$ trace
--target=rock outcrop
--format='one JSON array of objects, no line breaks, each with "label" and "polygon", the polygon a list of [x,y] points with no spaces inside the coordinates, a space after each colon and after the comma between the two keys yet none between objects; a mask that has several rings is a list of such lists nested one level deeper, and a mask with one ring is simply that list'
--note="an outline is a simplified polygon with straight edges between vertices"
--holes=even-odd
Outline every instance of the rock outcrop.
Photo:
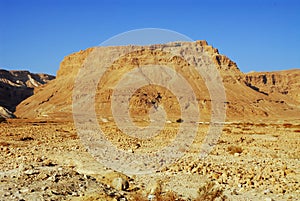
[{"label": "rock outcrop", "polygon": [[299,82],[300,74],[300,70],[298,69],[292,69],[290,70],[281,71],[273,72],[254,72],[246,74],[245,78],[246,80],[247,85],[251,86],[262,93],[269,95],[286,95],[285,98],[288,98],[293,100],[299,103],[300,105],[300,95],[299,91],[300,87],[300,80]]},{"label": "rock outcrop", "polygon": [[44,74],[35,74],[28,71],[9,71],[0,69],[0,115],[6,118],[10,118],[14,117],[13,113],[15,110],[17,105],[24,100],[30,96],[34,94],[34,89],[42,85],[47,83],[55,78],[55,76]]},{"label": "rock outcrop", "polygon": [[[300,119],[299,96],[300,70],[298,69],[287,71],[264,73],[255,73],[245,74],[240,71],[235,63],[225,56],[220,54],[218,50],[208,45],[206,41],[198,41],[194,42],[177,42],[166,44],[146,46],[131,46],[97,47],[78,52],[65,57],[61,64],[55,80],[44,86],[38,88],[35,94],[18,105],[16,113],[18,117],[35,118],[59,118],[72,120],[72,95],[74,88],[74,83],[79,71],[85,64],[85,60],[95,51],[101,52],[108,57],[112,54],[118,53],[120,57],[108,68],[97,87],[96,100],[95,108],[98,116],[104,119],[108,119],[112,117],[110,104],[113,88],[123,75],[131,70],[147,64],[156,64],[172,66],[178,72],[183,75],[192,87],[195,93],[201,113],[201,120],[206,121],[210,121],[211,109],[211,98],[206,85],[206,80],[194,70],[193,65],[195,65],[203,60],[200,55],[204,52],[208,55],[215,65],[221,76],[226,92],[227,121],[256,121],[261,120],[265,121],[269,120],[276,121],[282,119]],[[166,112],[172,113],[175,120],[180,114],[180,110],[178,110],[178,102],[172,93],[157,86],[141,88],[135,92],[130,101],[131,115],[136,116],[148,114],[150,107],[154,105],[158,95],[162,97],[159,104],[163,105]],[[189,62],[182,59],[182,55],[189,55]],[[124,57],[120,55],[127,50],[132,52]],[[180,56],[169,55],[170,50],[177,53]],[[94,72],[89,72],[85,79],[91,78]],[[105,65],[106,59],[102,58],[100,62]],[[211,72],[209,67],[205,66],[207,73]],[[88,95],[88,91],[82,91],[83,95]],[[91,107],[89,104],[84,107]]]},{"label": "rock outcrop", "polygon": [[10,111],[4,107],[0,106],[0,116],[5,119],[8,118],[15,118],[15,115]]}]

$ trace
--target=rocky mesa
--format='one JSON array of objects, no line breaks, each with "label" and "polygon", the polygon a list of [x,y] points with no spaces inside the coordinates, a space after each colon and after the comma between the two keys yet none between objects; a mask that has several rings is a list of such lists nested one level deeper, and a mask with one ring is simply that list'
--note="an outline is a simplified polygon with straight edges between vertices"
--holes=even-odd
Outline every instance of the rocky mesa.
[{"label": "rocky mesa", "polygon": [[[98,59],[96,64],[107,65],[106,72],[97,86],[95,101],[97,115],[102,118],[108,119],[112,118],[110,107],[111,98],[114,87],[118,82],[127,72],[145,65],[167,65],[179,72],[188,82],[192,87],[195,93],[201,114],[201,121],[210,121],[211,115],[211,98],[206,84],[208,78],[204,78],[192,67],[206,60],[201,55],[205,54],[208,58],[215,66],[221,76],[222,82],[225,88],[226,96],[226,121],[248,121],[252,122],[263,121],[300,121],[300,101],[299,97],[300,87],[300,70],[296,69],[284,71],[272,72],[266,72],[244,73],[240,71],[236,64],[227,57],[219,53],[218,49],[208,45],[206,41],[197,41],[195,42],[176,42],[165,44],[161,44],[146,46],[130,46],[96,47],[75,53],[65,57],[60,66],[55,80],[35,90],[35,94],[27,99],[17,106],[16,115],[23,118],[55,118],[67,120],[72,120],[72,97],[75,81],[81,68],[87,65],[87,60],[96,52],[103,56]],[[157,86],[150,86],[141,88],[135,92],[130,101],[131,115],[141,116],[147,114],[150,108],[155,104],[163,105],[167,113],[172,113],[169,117],[173,122],[180,114],[180,110],[175,96],[169,91]],[[114,54],[120,56],[112,64],[108,62],[108,58]],[[209,68],[209,66],[202,66],[211,78],[215,76]],[[84,79],[93,79],[93,71],[84,74]],[[188,60],[183,59],[184,56],[188,56]],[[82,94],[89,95],[84,90]],[[159,94],[161,100],[156,100]],[[166,78],[165,83],[168,82]]]}]

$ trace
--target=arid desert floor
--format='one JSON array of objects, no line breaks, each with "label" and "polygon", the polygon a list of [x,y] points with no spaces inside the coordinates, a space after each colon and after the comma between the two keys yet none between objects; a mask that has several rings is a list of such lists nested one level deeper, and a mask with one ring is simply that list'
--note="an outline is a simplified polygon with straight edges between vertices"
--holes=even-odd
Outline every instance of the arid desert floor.
[{"label": "arid desert floor", "polygon": [[[142,175],[126,175],[114,171],[96,161],[82,144],[77,134],[73,123],[68,122],[27,120],[15,119],[0,123],[0,200],[300,200],[300,123],[229,123],[224,126],[222,134],[212,152],[203,160],[199,159],[199,148],[208,128],[207,124],[200,125],[197,135],[189,151],[175,163],[167,166],[157,173]],[[109,133],[115,133],[107,137],[120,148],[132,152],[141,152],[165,146],[167,139],[174,137],[173,128],[178,127],[178,123],[166,124],[165,132],[148,141],[132,141],[121,138],[111,121],[100,125]]]}]

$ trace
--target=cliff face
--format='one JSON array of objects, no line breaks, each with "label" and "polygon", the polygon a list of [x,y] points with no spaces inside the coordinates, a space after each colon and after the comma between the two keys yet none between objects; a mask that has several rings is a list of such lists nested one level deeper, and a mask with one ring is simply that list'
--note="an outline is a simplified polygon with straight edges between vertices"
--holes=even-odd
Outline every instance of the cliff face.
[{"label": "cliff face", "polygon": [[17,105],[24,100],[30,96],[34,94],[34,89],[49,82],[51,80],[55,78],[55,76],[44,74],[35,74],[28,71],[9,71],[0,69],[0,103],[1,109],[0,113],[7,118],[12,116],[9,111],[14,112]]},{"label": "cliff face", "polygon": [[298,69],[294,69],[290,70],[281,71],[273,72],[248,73],[245,76],[246,83],[259,91],[268,95],[277,95],[285,97],[297,102],[300,104],[300,95],[299,91],[300,87],[300,80],[299,82],[300,74],[300,70]]},{"label": "cliff face", "polygon": [[[17,108],[16,115],[20,117],[35,118],[53,118],[72,119],[72,95],[74,88],[74,83],[80,68],[85,65],[85,59],[95,51],[98,51],[107,56],[102,58],[98,58],[98,62],[106,65],[107,59],[110,55],[117,54],[121,55],[128,50],[132,53],[120,57],[106,71],[97,89],[95,106],[98,116],[106,118],[111,117],[110,105],[113,88],[118,82],[124,74],[143,65],[150,64],[157,64],[170,66],[185,77],[194,90],[201,113],[201,119],[204,121],[209,121],[211,112],[211,99],[206,85],[207,81],[194,70],[193,66],[204,59],[199,56],[204,52],[209,56],[221,75],[226,93],[227,121],[250,121],[267,120],[294,119],[299,119],[300,108],[299,107],[299,70],[267,73],[258,73],[244,74],[238,69],[237,65],[226,56],[219,54],[218,50],[207,44],[205,40],[195,42],[173,43],[168,44],[145,46],[98,47],[92,48],[72,54],[64,58],[57,73],[57,78],[45,86],[39,87],[35,94],[21,103]],[[159,103],[163,105],[166,111],[171,113],[175,116],[181,115],[178,109],[178,103],[172,93],[157,86],[146,87],[141,88],[135,92],[130,101],[131,114],[137,116],[147,114],[152,103],[151,102],[157,98],[159,93],[162,98]],[[185,61],[180,58],[183,55],[189,55],[189,62]],[[85,79],[92,78],[93,72],[91,71],[85,75]],[[180,56],[169,55],[170,50]],[[211,72],[209,67],[204,66],[207,73]],[[83,94],[88,95],[88,92],[82,91]],[[85,107],[94,107],[89,105]]]}]

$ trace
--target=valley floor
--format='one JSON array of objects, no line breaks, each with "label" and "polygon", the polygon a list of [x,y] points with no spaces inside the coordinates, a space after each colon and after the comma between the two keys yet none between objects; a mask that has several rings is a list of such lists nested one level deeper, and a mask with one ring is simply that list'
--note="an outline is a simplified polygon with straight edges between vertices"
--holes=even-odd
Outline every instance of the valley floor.
[{"label": "valley floor", "polygon": [[[153,174],[139,175],[126,175],[114,171],[98,163],[88,152],[77,135],[74,125],[68,122],[17,120],[11,120],[0,124],[0,200],[149,200],[215,200],[266,200],[300,200],[300,123],[287,124],[247,123],[231,123],[224,126],[222,134],[212,152],[204,159],[199,159],[199,149],[208,129],[208,125],[199,125],[199,130],[193,144],[187,154],[174,163]],[[101,125],[108,134],[107,138],[113,142],[118,148],[134,153],[150,151],[164,146],[177,134],[172,131],[180,125],[176,123],[166,124],[166,130],[152,140],[140,141],[121,138],[123,137],[111,122],[106,122]],[[121,180],[121,184],[115,182]]]}]

